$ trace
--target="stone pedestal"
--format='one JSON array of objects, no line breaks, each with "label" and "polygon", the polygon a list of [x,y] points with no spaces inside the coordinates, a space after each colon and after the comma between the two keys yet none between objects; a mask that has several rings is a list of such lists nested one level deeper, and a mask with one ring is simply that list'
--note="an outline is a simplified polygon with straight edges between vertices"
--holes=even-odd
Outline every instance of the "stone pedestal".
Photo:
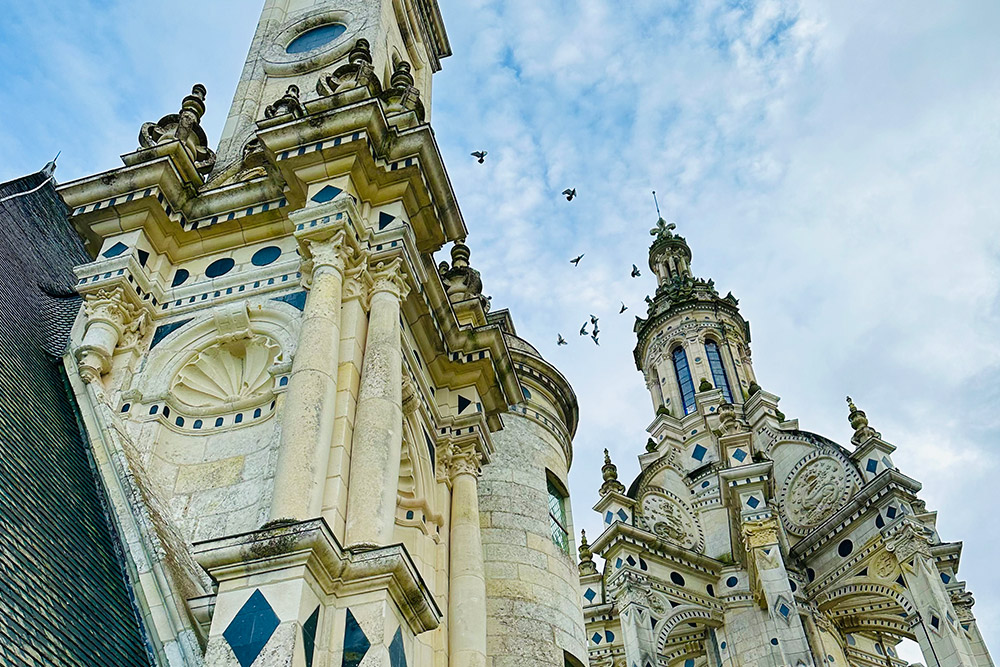
[{"label": "stone pedestal", "polygon": [[379,263],[372,271],[371,305],[352,446],[345,541],[350,545],[380,546],[392,542],[402,441],[402,371],[400,306],[408,291],[401,258],[387,263]]},{"label": "stone pedestal", "polygon": [[449,662],[452,667],[485,667],[487,627],[486,590],[478,498],[479,455],[472,446],[456,452],[452,460],[452,482],[449,603]]},{"label": "stone pedestal", "polygon": [[312,283],[306,303],[285,404],[282,428],[282,444],[277,464],[271,513],[271,519],[304,519],[318,516],[321,511],[335,415],[334,403],[336,394],[340,341],[340,322],[345,258],[353,252],[345,245],[346,231],[338,230],[326,238],[301,238],[303,254],[312,261]]},{"label": "stone pedestal", "polygon": [[402,545],[363,551],[343,550],[323,520],[281,524],[248,534],[195,544],[196,559],[218,583],[205,658],[208,667],[246,665],[257,667],[305,667],[309,665],[356,665],[389,667],[403,663],[390,659],[394,652],[412,656],[414,636],[437,627],[442,614]]}]

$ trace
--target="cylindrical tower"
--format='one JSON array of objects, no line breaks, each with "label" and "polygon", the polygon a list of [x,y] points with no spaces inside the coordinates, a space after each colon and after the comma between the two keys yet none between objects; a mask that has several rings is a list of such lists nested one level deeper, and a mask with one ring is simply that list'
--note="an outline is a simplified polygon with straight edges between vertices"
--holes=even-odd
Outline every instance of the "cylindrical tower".
[{"label": "cylindrical tower", "polygon": [[655,297],[648,301],[648,318],[635,323],[638,342],[634,352],[637,367],[643,372],[656,410],[681,418],[696,411],[695,395],[707,389],[721,389],[726,403],[743,403],[755,378],[751,364],[749,323],[739,314],[737,299],[730,294],[720,298],[713,281],[695,278],[690,269],[692,253],[684,238],[673,233],[675,226],[660,219],[652,232],[655,238],[649,252],[649,266],[659,281]]},{"label": "cylindrical tower", "polygon": [[507,319],[507,341],[525,400],[504,416],[504,430],[493,434],[495,453],[479,484],[479,494],[487,591],[488,627],[488,655],[493,657],[495,666],[521,664],[558,667],[587,664],[568,488],[568,472],[572,457],[572,440],[578,421],[578,407],[574,391],[560,372],[542,358],[536,349],[515,335]]}]

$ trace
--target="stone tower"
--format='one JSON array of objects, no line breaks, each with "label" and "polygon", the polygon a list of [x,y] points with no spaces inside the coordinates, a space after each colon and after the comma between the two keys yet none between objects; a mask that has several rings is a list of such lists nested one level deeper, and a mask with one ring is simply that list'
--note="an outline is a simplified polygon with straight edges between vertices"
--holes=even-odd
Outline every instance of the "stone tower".
[{"label": "stone tower", "polygon": [[[471,266],[467,231],[429,124],[431,76],[450,49],[436,1],[428,0],[267,0],[217,153],[200,125],[208,92],[197,84],[175,112],[141,126],[138,149],[121,157],[125,166],[59,187],[93,261],[75,268],[84,303],[65,362],[117,526],[149,649],[157,664],[323,667],[581,665],[587,660],[566,483],[578,413],[575,395],[563,376],[519,336],[507,311],[491,312],[479,272]],[[450,243],[449,262],[434,258]]]},{"label": "stone tower", "polygon": [[[580,578],[591,664],[597,667],[736,667],[906,665],[895,653],[901,639],[917,640],[929,667],[989,667],[993,665],[972,613],[973,598],[957,577],[962,543],[941,542],[935,527],[936,517],[917,496],[921,485],[898,470],[891,461],[894,447],[870,426],[865,415],[848,398],[850,423],[855,430],[850,449],[801,428],[778,410],[778,398],[758,386],[751,363],[749,327],[731,293],[721,298],[712,281],[693,276],[691,248],[662,218],[653,230],[648,262],[659,283],[645,318],[637,318],[635,359],[647,382],[655,412],[639,475],[627,489],[618,479],[616,466],[606,456],[597,510],[604,520],[604,532],[591,544],[581,543]],[[603,573],[594,564],[593,553],[605,558]]]}]

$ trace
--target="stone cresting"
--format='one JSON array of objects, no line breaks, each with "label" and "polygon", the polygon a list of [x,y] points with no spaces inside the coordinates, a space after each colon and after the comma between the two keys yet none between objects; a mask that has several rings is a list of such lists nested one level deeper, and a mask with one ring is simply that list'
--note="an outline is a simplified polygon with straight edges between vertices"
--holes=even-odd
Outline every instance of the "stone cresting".
[{"label": "stone cresting", "polygon": [[111,492],[114,524],[123,526],[122,550],[151,659],[156,665],[496,667],[525,664],[578,667],[588,662],[567,482],[579,407],[566,378],[517,335],[509,312],[493,309],[467,241],[469,236],[428,122],[431,76],[451,50],[434,0],[267,0],[218,150],[211,150],[201,124],[207,91],[196,85],[178,112],[141,126],[138,150],[123,156],[124,167],[59,186],[87,252],[76,259],[76,289],[83,301],[63,358],[91,439],[101,442],[113,464],[100,466],[102,487]]},{"label": "stone cresting", "polygon": [[[905,665],[896,652],[901,640],[916,640],[927,664],[937,667],[993,667],[972,610],[973,598],[958,577],[961,543],[942,541],[935,527],[936,516],[919,499],[920,484],[899,472],[891,460],[894,449],[869,423],[867,416],[848,398],[853,452],[819,435],[802,431],[778,409],[778,397],[760,388],[751,365],[749,328],[731,294],[721,298],[711,281],[693,276],[691,250],[674,225],[661,219],[653,229],[649,264],[659,283],[645,318],[637,318],[635,360],[649,388],[655,413],[636,479],[626,491],[606,453],[597,509],[604,522],[604,532],[580,550],[579,591],[586,622],[590,665],[733,666]],[[595,566],[594,554],[604,558],[603,572]]]}]

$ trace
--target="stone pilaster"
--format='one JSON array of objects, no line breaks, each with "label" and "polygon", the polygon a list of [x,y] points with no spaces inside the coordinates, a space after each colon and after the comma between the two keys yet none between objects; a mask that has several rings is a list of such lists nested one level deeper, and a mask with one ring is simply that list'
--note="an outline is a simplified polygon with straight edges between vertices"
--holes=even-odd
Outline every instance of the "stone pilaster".
[{"label": "stone pilaster", "polygon": [[771,636],[777,638],[779,648],[784,664],[813,666],[815,662],[790,585],[781,550],[779,537],[780,527],[776,518],[772,517],[764,520],[743,522],[742,531],[751,571],[754,591],[757,598],[768,610],[768,624],[773,632]]},{"label": "stone pilaster", "polygon": [[971,593],[964,590],[953,590],[951,594],[952,603],[956,611],[957,617],[962,628],[965,632],[976,661],[976,667],[995,667],[972,611],[972,607],[975,601]]},{"label": "stone pilaster", "polygon": [[352,445],[346,528],[347,545],[381,546],[392,542],[402,441],[402,367],[400,315],[401,303],[408,291],[402,259],[397,258],[389,262],[381,262],[372,269],[371,306]]},{"label": "stone pilaster", "polygon": [[905,519],[901,529],[887,541],[886,549],[896,556],[913,603],[916,610],[911,619],[911,625],[928,667],[966,667],[979,664],[959,623],[957,611],[934,563],[925,529]]},{"label": "stone pilaster", "polygon": [[312,260],[311,285],[305,307],[285,405],[282,432],[282,443],[277,464],[271,513],[272,520],[282,518],[301,520],[320,515],[335,415],[334,404],[336,396],[340,341],[340,325],[345,259],[354,252],[345,243],[346,233],[342,230],[325,239],[303,239],[304,255]]},{"label": "stone pilaster", "polygon": [[485,667],[487,627],[486,590],[478,497],[478,481],[480,456],[473,445],[454,450],[451,461],[452,494],[451,509],[449,615],[449,664],[453,667]]},{"label": "stone pilaster", "polygon": [[626,656],[626,665],[657,665],[658,661],[655,638],[653,635],[649,605],[650,595],[650,586],[645,577],[630,571],[623,571],[616,583],[617,587],[614,593],[615,602],[620,612],[620,621]]}]

